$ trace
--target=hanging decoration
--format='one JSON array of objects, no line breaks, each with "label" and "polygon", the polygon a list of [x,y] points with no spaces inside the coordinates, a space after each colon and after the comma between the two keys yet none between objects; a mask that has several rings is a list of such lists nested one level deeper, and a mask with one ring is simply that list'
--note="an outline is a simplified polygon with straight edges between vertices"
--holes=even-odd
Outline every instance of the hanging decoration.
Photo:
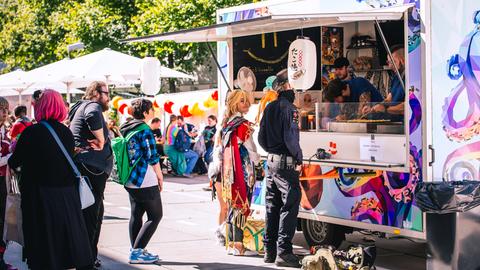
[{"label": "hanging decoration", "polygon": [[185,105],[181,107],[180,110],[180,114],[184,117],[190,117],[193,115],[189,112],[188,108],[189,110],[189,106],[187,105]]},{"label": "hanging decoration", "polygon": [[111,102],[111,106],[115,109],[118,109],[119,105],[119,101],[123,100],[123,98],[119,96],[114,96],[116,97],[112,98]]},{"label": "hanging decoration", "polygon": [[288,66],[288,79],[291,86],[295,89],[306,90],[312,87],[315,81],[317,68],[316,61],[316,48],[315,43],[306,37],[301,37],[296,40],[292,42],[289,48]]},{"label": "hanging decoration", "polygon": [[159,109],[160,108],[159,104],[158,104],[156,99],[154,99],[152,104],[155,109]]},{"label": "hanging decoration", "polygon": [[193,106],[189,107],[189,112],[194,116],[202,116],[205,112],[204,110],[200,109],[199,104],[197,101]]},{"label": "hanging decoration", "polygon": [[140,72],[141,88],[142,92],[147,95],[153,95],[157,94],[160,89],[160,64],[159,60],[155,57],[144,57],[141,62]]},{"label": "hanging decoration", "polygon": [[164,108],[165,112],[169,113],[170,114],[174,113],[172,111],[172,107],[174,103],[171,101],[166,101],[164,104]]},{"label": "hanging decoration", "polygon": [[218,90],[214,91],[214,92],[211,96],[213,100],[218,101]]},{"label": "hanging decoration", "polygon": [[122,103],[124,104],[119,105],[118,110],[122,115],[126,113],[126,108],[127,110],[128,106],[126,103]]}]

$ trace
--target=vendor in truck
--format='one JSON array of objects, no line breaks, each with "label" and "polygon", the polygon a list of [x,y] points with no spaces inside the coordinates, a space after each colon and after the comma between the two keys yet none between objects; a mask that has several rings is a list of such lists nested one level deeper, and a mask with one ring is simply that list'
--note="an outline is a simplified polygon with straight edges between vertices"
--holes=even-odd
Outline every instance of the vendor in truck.
[{"label": "vendor in truck", "polygon": [[[385,112],[392,115],[392,120],[397,121],[402,121],[404,113],[405,93],[404,85],[405,79],[405,52],[403,46],[394,46],[391,50],[392,54],[392,58],[388,57],[387,61],[389,68],[394,71],[394,73],[391,77],[391,89],[384,102],[376,105],[370,110],[373,112]],[[395,65],[397,67],[401,77],[402,82],[395,72]]]},{"label": "vendor in truck", "polygon": [[363,93],[364,96],[368,95],[371,102],[382,102],[383,98],[379,91],[366,79],[362,77],[358,77],[354,74],[348,70],[350,65],[348,58],[342,57],[338,57],[334,62],[335,75],[338,79],[343,81],[347,83],[349,87],[348,91],[345,91],[343,95],[344,99],[344,102],[359,102]]},{"label": "vendor in truck", "polygon": [[324,91],[324,99],[330,103],[328,107],[329,117],[330,119],[341,120],[347,120],[356,118],[356,115],[359,109],[358,106],[359,105],[358,100],[355,102],[349,102],[350,98],[351,91],[350,86],[345,82],[338,78],[329,82],[327,86]]}]

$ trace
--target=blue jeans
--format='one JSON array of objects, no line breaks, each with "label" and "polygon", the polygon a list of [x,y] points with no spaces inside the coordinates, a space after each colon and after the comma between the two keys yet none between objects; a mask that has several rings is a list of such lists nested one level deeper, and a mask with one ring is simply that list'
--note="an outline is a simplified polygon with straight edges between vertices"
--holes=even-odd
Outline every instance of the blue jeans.
[{"label": "blue jeans", "polygon": [[208,166],[210,162],[212,162],[213,146],[207,148],[205,153],[204,156],[204,160],[207,164]]},{"label": "blue jeans", "polygon": [[186,169],[185,174],[191,174],[199,157],[199,155],[195,152],[192,150],[187,150],[184,154],[187,165]]}]

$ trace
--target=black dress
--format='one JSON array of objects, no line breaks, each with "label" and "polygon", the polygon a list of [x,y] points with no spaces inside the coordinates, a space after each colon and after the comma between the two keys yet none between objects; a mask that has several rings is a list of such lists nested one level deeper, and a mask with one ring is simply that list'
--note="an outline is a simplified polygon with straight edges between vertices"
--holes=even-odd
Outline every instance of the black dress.
[{"label": "black dress", "polygon": [[[77,186],[77,181],[70,166],[54,139],[45,126],[38,123],[25,129],[19,139],[15,150],[8,163],[11,168],[21,167],[21,173],[20,188],[22,199],[21,205],[23,218],[23,228],[25,245],[23,254],[30,269],[55,269],[79,268],[92,265],[93,259],[86,229],[81,210],[81,206]],[[68,151],[74,153],[74,141],[72,133],[67,127],[56,121],[48,121],[51,125]]]}]

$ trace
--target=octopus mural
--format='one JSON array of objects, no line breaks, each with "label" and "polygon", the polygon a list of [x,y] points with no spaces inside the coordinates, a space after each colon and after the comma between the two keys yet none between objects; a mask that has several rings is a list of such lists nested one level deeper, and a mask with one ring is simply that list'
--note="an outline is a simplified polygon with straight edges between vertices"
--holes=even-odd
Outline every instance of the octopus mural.
[{"label": "octopus mural", "polygon": [[[458,54],[453,55],[448,61],[447,68],[447,74],[450,79],[455,80],[460,80],[456,87],[451,90],[450,94],[445,100],[442,117],[443,128],[448,138],[453,141],[460,143],[468,141],[480,134],[480,41],[480,11],[478,10],[473,13],[473,29],[464,39],[460,46]],[[462,147],[449,154],[444,165],[443,178],[447,180],[461,180],[465,179],[470,180],[479,178],[480,159],[480,142],[475,142]],[[468,111],[464,119],[459,120],[455,119],[454,110],[458,100],[463,93],[468,101]],[[460,106],[463,106],[464,102],[459,102]]]},{"label": "octopus mural", "polygon": [[[418,150],[416,146],[410,143],[409,167],[409,173],[402,173],[382,171],[378,171],[376,177],[345,177],[345,173],[354,173],[363,172],[362,170],[354,169],[338,169],[339,178],[335,179],[335,183],[344,196],[349,197],[359,197],[366,194],[372,193],[376,196],[368,198],[364,197],[355,203],[351,210],[351,219],[358,221],[370,221],[371,223],[398,227],[403,227],[403,222],[408,219],[413,202],[413,193],[418,182],[421,181],[422,171],[422,151]],[[420,103],[412,89],[409,93],[409,102],[412,113],[409,123],[410,129],[410,133],[414,133],[420,126],[422,112]]]},{"label": "octopus mural", "polygon": [[369,198],[362,198],[354,204],[351,210],[351,219],[358,221],[362,221],[369,220],[371,223],[398,227],[402,227],[409,214],[413,201],[413,193],[417,184],[420,180],[421,174],[421,164],[417,163],[421,160],[421,149],[419,152],[414,146],[410,145],[410,173],[382,172],[378,172],[378,176],[373,178],[365,177],[344,177],[344,173],[361,172],[357,169],[339,169],[339,178],[335,179],[337,186],[344,196],[349,197],[357,197],[371,192],[376,196]]}]

